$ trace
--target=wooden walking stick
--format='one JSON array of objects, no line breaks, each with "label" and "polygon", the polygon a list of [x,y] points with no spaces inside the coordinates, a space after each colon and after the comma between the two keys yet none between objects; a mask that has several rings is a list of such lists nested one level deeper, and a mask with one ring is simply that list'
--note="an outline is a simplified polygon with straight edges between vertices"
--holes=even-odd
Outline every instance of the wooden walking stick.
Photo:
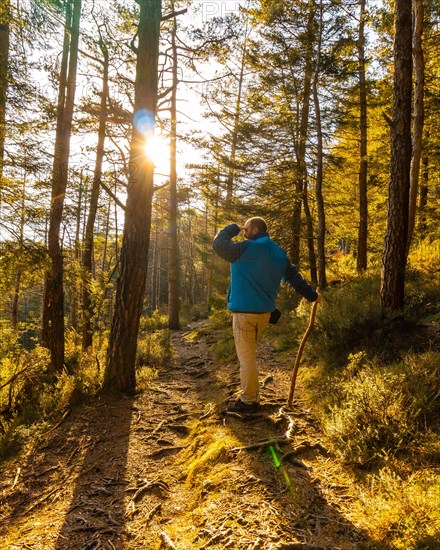
[{"label": "wooden walking stick", "polygon": [[318,303],[320,300],[320,295],[318,295],[318,298],[313,304],[310,317],[309,324],[303,337],[299,347],[294,366],[292,373],[290,391],[287,403],[289,409],[292,405],[293,398],[298,370],[303,350],[306,342],[313,328]]}]

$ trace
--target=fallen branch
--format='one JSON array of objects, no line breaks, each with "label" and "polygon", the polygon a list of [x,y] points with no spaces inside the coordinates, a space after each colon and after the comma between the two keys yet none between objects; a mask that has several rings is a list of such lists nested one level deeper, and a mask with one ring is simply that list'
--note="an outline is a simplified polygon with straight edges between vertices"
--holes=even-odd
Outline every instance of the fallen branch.
[{"label": "fallen branch", "polygon": [[248,445],[240,447],[231,448],[229,452],[236,453],[245,450],[254,450],[259,449],[263,447],[270,446],[280,443],[285,443],[290,440],[284,435],[284,436],[277,437],[264,440]]}]

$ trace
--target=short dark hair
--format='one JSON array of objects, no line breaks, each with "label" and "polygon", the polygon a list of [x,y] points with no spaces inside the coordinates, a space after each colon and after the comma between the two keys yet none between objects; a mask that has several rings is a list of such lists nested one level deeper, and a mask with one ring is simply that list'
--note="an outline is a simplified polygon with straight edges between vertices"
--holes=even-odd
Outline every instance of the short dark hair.
[{"label": "short dark hair", "polygon": [[253,229],[254,227],[258,229],[259,232],[267,232],[267,225],[264,219],[260,217],[253,217],[248,220],[250,228]]}]

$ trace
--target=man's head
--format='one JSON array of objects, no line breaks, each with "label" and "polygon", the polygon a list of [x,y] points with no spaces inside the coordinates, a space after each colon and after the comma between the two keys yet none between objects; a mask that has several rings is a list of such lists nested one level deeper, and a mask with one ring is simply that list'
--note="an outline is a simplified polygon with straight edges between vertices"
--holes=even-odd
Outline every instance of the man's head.
[{"label": "man's head", "polygon": [[266,223],[263,218],[258,217],[254,217],[247,220],[244,226],[241,228],[244,233],[244,237],[248,239],[257,233],[262,232],[267,232],[267,227]]}]

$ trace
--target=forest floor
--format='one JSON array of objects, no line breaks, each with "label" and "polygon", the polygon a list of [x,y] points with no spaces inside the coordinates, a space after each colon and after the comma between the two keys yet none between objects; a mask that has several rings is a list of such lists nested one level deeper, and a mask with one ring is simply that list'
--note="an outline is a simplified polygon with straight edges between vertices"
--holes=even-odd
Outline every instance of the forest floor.
[{"label": "forest floor", "polygon": [[356,496],[356,475],[345,469],[326,451],[316,422],[302,400],[300,389],[294,400],[293,410],[285,410],[292,361],[276,357],[267,338],[261,343],[260,374],[263,407],[257,415],[240,416],[225,412],[225,404],[239,388],[238,369],[235,362],[225,365],[214,360],[210,349],[216,335],[199,336],[198,322],[172,334],[174,353],[172,364],[160,371],[143,392],[132,398],[103,397],[76,407],[40,439],[39,444],[0,470],[0,546],[1,550],[36,549],[201,549],[335,549],[344,550],[378,548],[352,521],[351,505]]}]

